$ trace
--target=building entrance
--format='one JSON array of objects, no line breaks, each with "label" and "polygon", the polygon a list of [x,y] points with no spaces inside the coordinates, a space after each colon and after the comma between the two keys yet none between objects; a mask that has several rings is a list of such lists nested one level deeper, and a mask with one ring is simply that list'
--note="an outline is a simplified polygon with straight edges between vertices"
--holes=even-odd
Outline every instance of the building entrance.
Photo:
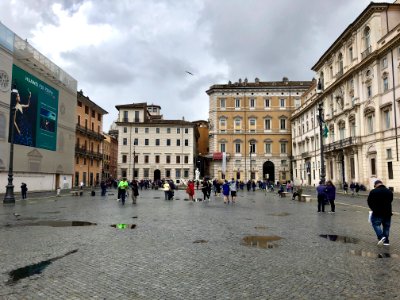
[{"label": "building entrance", "polygon": [[274,164],[270,161],[266,161],[263,165],[263,179],[266,179],[270,181],[275,182],[275,175]]}]

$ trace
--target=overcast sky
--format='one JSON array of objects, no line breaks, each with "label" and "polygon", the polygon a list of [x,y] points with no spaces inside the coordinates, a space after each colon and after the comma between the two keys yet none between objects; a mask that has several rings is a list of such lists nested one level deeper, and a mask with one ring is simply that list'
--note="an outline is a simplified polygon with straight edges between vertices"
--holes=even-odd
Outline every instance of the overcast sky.
[{"label": "overcast sky", "polygon": [[89,98],[110,113],[104,117],[104,131],[108,131],[110,125],[117,117],[116,104],[144,102],[160,105],[165,119],[185,119],[191,121],[208,118],[208,98],[205,92],[211,85],[246,78],[252,82],[256,76],[263,81],[281,80],[285,76],[292,80],[311,80],[314,74],[310,69],[341,33],[364,9],[371,1],[364,0],[159,0],[0,0],[0,21],[62,68],[78,81],[78,86]]}]

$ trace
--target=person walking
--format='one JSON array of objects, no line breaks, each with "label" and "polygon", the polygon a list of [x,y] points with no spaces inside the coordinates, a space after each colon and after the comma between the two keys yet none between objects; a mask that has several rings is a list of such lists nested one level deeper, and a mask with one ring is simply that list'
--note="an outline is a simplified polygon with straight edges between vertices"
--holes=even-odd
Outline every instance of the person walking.
[{"label": "person walking", "polygon": [[331,207],[331,211],[328,213],[335,213],[335,202],[334,204],[336,193],[336,188],[333,184],[331,180],[328,180],[326,186],[326,195],[327,199],[329,202]]},{"label": "person walking", "polygon": [[211,187],[207,179],[204,179],[202,183],[203,200],[204,201],[211,198],[210,197]]},{"label": "person walking", "polygon": [[22,199],[26,199],[27,197],[27,189],[28,191],[27,184],[23,182],[22,181],[21,188],[21,193]]},{"label": "person walking", "polygon": [[222,187],[224,202],[225,204],[229,204],[229,198],[230,188],[229,184],[227,180],[225,180],[224,185],[223,183]]},{"label": "person walking", "polygon": [[355,185],[355,191],[357,197],[360,190],[360,186],[357,182]]},{"label": "person walking", "polygon": [[393,193],[387,188],[383,184],[382,180],[376,180],[374,183],[374,189],[370,191],[367,200],[368,205],[372,212],[371,219],[371,223],[374,230],[377,236],[378,241],[378,245],[389,246],[389,234],[391,222],[392,211]]},{"label": "person walking", "polygon": [[323,181],[320,181],[319,185],[316,189],[317,193],[318,209],[318,212],[325,212],[325,208],[326,192],[326,187]]},{"label": "person walking", "polygon": [[347,196],[348,192],[348,183],[346,182],[344,182],[343,187],[344,192]]},{"label": "person walking", "polygon": [[164,186],[163,184],[163,189],[165,196],[165,200],[168,200],[169,199],[168,194],[170,190],[170,186],[168,182],[169,181],[165,181]]},{"label": "person walking", "polygon": [[122,205],[126,204],[125,203],[126,193],[126,189],[127,189],[129,185],[126,178],[121,178],[123,179],[119,182],[118,186],[119,192],[120,190],[120,194]]},{"label": "person walking", "polygon": [[106,196],[106,190],[107,186],[105,181],[103,179],[100,184],[101,190],[101,196]]},{"label": "person walking", "polygon": [[236,199],[237,192],[237,188],[235,180],[232,177],[232,180],[229,186],[231,195],[231,199],[232,203],[235,203]]},{"label": "person walking", "polygon": [[137,198],[139,195],[139,189],[138,184],[136,180],[133,180],[131,184],[132,188],[132,194],[131,196],[132,200],[132,204],[136,204]]},{"label": "person walking", "polygon": [[194,198],[193,197],[195,192],[194,187],[194,182],[190,180],[189,180],[187,189],[186,190],[186,191],[189,196],[189,201],[194,201]]},{"label": "person walking", "polygon": [[353,182],[351,182],[350,187],[352,197],[354,197],[355,189],[355,183]]}]

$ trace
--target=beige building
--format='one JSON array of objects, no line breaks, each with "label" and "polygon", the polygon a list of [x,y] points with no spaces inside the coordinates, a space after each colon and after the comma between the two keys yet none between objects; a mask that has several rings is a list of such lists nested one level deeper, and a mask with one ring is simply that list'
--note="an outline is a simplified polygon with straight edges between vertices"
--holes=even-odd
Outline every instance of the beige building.
[{"label": "beige building", "polygon": [[[322,93],[307,101],[293,116],[293,123],[301,128],[308,118],[315,117],[318,102],[323,102],[325,120],[329,129],[328,137],[324,139],[324,154],[326,166],[326,177],[340,186],[344,181],[349,183],[353,181],[372,189],[374,180],[379,178],[389,187],[393,187],[395,191],[400,191],[399,134],[399,108],[400,90],[399,86],[400,66],[400,4],[371,3],[345,30],[333,43],[312,68],[320,79],[323,87]],[[298,174],[295,178],[297,182],[304,180],[304,165],[310,161],[310,154],[304,155],[310,148],[299,147],[299,143],[310,135],[314,137],[314,144],[318,139],[318,133],[314,134],[302,130],[294,132],[294,142],[297,146],[296,152],[297,159],[295,169]],[[319,149],[311,154],[318,170]]]},{"label": "beige building", "polygon": [[130,180],[135,179],[148,179],[155,180],[167,179],[185,181],[193,178],[194,172],[194,159],[196,151],[196,138],[198,134],[196,130],[196,124],[184,120],[164,120],[161,114],[161,107],[157,105],[147,105],[147,103],[132,103],[134,104],[117,105],[116,107],[119,112],[118,119],[115,123],[118,131],[118,177],[126,177]]},{"label": "beige building", "polygon": [[4,193],[7,182],[10,157],[10,124],[14,134],[14,153],[13,165],[15,190],[19,192],[22,181],[27,183],[29,191],[42,190],[54,190],[58,187],[71,189],[74,162],[75,126],[75,114],[77,81],[34,48],[25,40],[15,34],[0,22],[0,193]]},{"label": "beige building", "polygon": [[284,77],[282,81],[268,82],[263,82],[256,78],[254,82],[250,82],[246,79],[233,83],[214,85],[208,90],[210,111],[209,115],[210,131],[209,150],[212,161],[210,167],[211,176],[218,178],[233,178],[244,181],[251,179],[260,180],[267,179],[273,181],[279,181],[283,182],[291,179],[290,169],[291,149],[291,129],[289,119],[293,110],[301,104],[301,96],[311,85],[311,81],[290,81]]}]

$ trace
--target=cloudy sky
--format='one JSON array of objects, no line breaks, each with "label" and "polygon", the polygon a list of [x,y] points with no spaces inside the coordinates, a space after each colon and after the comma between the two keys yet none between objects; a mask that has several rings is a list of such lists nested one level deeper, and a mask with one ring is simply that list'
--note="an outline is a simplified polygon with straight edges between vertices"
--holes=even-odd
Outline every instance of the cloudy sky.
[{"label": "cloudy sky", "polygon": [[263,81],[281,80],[285,76],[292,80],[311,80],[314,75],[310,68],[342,32],[369,4],[368,0],[151,0],[0,0],[0,21],[28,42],[79,81],[77,88],[110,113],[104,119],[104,130],[108,131],[110,125],[118,116],[114,105],[138,102],[160,104],[165,119],[185,119],[191,121],[208,118],[208,98],[205,92],[211,85],[246,78],[253,82],[256,76]]}]

